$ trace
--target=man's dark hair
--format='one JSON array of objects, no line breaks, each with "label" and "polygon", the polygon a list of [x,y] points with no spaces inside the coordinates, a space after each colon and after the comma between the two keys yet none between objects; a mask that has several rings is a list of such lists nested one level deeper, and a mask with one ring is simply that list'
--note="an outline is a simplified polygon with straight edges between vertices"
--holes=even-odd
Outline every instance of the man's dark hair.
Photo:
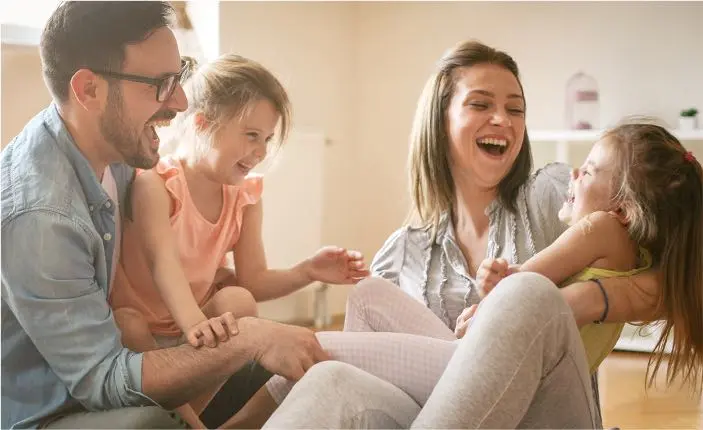
[{"label": "man's dark hair", "polygon": [[170,24],[174,11],[168,2],[144,1],[67,1],[61,3],[48,20],[41,35],[40,50],[44,79],[54,98],[61,103],[68,99],[70,79],[77,70],[84,68],[121,72],[124,56],[125,45],[141,42],[156,30]]}]

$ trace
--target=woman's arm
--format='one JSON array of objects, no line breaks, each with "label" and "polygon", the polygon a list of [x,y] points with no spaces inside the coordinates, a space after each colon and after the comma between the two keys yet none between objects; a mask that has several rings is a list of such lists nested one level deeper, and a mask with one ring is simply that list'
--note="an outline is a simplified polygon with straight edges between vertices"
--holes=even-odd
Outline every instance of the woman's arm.
[{"label": "woman's arm", "polygon": [[261,199],[255,205],[247,206],[244,211],[240,237],[235,247],[234,255],[236,278],[238,285],[247,288],[257,301],[264,301],[284,296],[297,290],[309,284],[313,281],[307,273],[304,262],[286,270],[268,270],[262,236],[263,207]]},{"label": "woman's arm", "polygon": [[195,300],[189,283],[182,268],[180,257],[174,238],[173,230],[169,219],[171,202],[162,179],[155,171],[148,171],[138,176],[135,180],[133,187],[132,203],[134,210],[134,226],[142,239],[148,266],[151,271],[156,286],[167,307],[178,325],[184,332],[198,323],[207,319]]}]

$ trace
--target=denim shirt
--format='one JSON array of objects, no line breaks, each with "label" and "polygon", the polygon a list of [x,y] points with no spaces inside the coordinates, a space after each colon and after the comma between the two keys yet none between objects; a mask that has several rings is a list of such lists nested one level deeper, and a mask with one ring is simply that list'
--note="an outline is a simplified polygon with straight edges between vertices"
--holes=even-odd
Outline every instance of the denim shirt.
[{"label": "denim shirt", "polygon": [[[32,428],[40,426],[48,418],[74,411],[111,409],[123,407],[155,404],[141,390],[142,355],[124,348],[108,302],[110,274],[114,249],[115,217],[120,216],[87,160],[78,149],[61,118],[56,105],[52,104],[33,118],[1,153],[2,249],[1,253],[2,317],[1,335],[2,347],[2,428]],[[123,199],[133,171],[127,165],[116,164],[109,167],[117,185],[119,200]]]}]

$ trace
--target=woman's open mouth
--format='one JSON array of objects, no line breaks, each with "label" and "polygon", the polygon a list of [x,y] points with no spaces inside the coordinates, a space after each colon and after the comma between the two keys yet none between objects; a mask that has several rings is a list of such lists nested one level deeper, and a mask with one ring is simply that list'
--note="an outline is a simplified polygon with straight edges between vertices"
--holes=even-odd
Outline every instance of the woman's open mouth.
[{"label": "woman's open mouth", "polygon": [[476,142],[479,148],[483,151],[493,156],[499,156],[504,154],[507,150],[508,146],[508,142],[506,139],[493,137],[487,137],[485,138],[478,138]]}]

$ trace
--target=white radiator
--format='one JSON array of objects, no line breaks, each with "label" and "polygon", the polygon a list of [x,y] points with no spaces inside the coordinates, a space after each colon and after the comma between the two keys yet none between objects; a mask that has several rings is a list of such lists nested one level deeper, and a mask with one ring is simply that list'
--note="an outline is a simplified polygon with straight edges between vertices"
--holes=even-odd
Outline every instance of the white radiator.
[{"label": "white radiator", "polygon": [[[322,246],[322,233],[324,170],[324,161],[326,138],[322,133],[292,132],[284,147],[275,153],[255,171],[264,175],[263,207],[264,211],[263,228],[263,239],[269,268],[288,268],[310,256]],[[286,297],[259,304],[259,312],[261,317],[287,322],[307,320],[313,320],[313,290],[320,286],[314,284]]]}]

